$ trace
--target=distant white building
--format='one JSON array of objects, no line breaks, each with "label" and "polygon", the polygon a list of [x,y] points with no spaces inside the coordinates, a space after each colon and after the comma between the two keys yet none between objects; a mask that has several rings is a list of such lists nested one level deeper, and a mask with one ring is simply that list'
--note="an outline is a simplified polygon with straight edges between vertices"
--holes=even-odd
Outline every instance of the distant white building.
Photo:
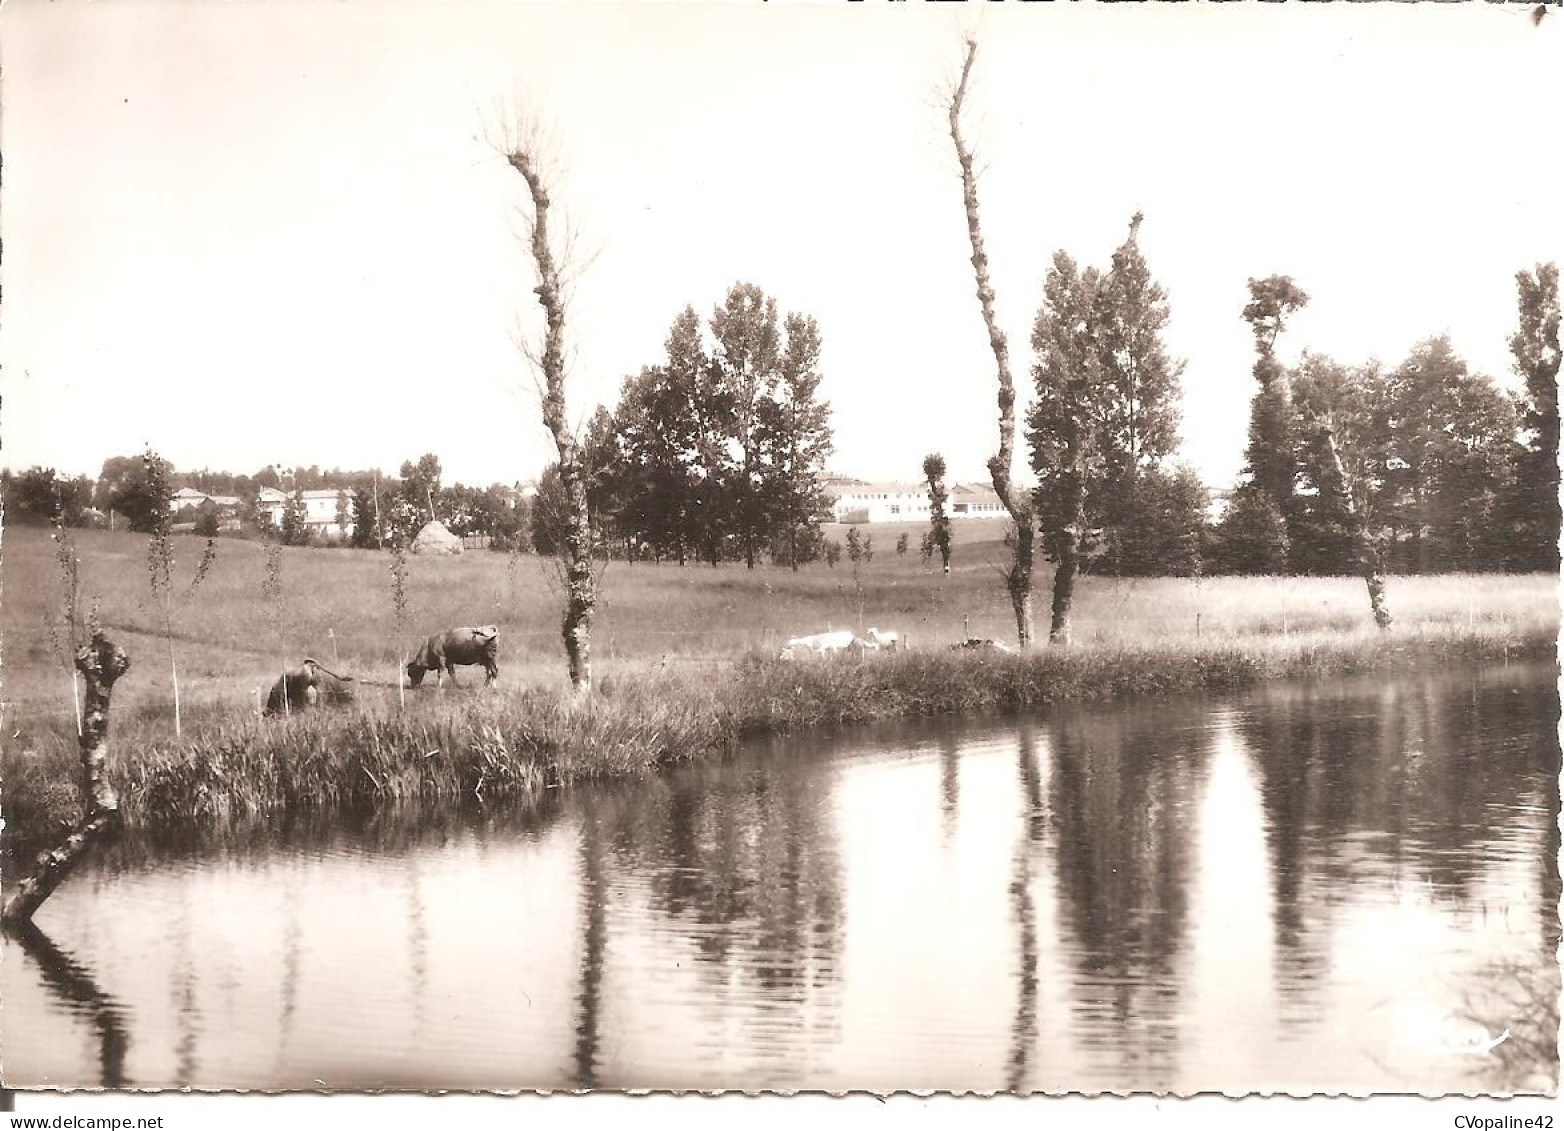
[{"label": "distant white building", "polygon": [[1008,513],[996,492],[989,486],[963,484],[957,484],[950,488],[949,513],[952,518],[1006,517]]},{"label": "distant white building", "polygon": [[[306,490],[299,492],[304,505],[304,525],[307,533],[325,536],[352,536],[355,526],[352,516],[352,490],[347,488]],[[258,493],[256,507],[258,517],[279,528],[292,493],[264,486]],[[346,500],[347,520],[345,525],[338,523],[339,497]]]},{"label": "distant white building", "polygon": [[[887,482],[865,482],[847,479],[837,479],[826,482],[825,491],[830,498],[833,522],[859,524],[890,522],[925,522],[931,515],[926,483]],[[993,488],[978,485],[954,484],[948,490],[947,515],[952,518],[1004,517],[1007,513]]]},{"label": "distant white building", "polygon": [[175,513],[187,506],[199,507],[209,501],[220,509],[238,509],[242,502],[238,497],[209,494],[186,486],[174,492],[170,498],[170,511]]}]

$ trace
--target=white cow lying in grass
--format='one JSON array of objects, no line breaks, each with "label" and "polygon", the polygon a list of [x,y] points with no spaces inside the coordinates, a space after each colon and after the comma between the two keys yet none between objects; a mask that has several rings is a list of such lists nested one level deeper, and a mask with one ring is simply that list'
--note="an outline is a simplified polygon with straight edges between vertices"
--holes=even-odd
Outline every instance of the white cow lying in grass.
[{"label": "white cow lying in grass", "polygon": [[883,631],[873,627],[867,630],[866,637],[859,642],[863,647],[873,650],[897,650],[901,645],[901,634],[896,631]]},{"label": "white cow lying in grass", "polygon": [[780,659],[789,660],[810,654],[822,656],[851,650],[860,653],[867,651],[897,650],[901,642],[901,633],[870,628],[864,637],[858,637],[848,630],[833,631],[790,639],[780,654]]},{"label": "white cow lying in grass", "polygon": [[853,646],[855,638],[851,631],[840,630],[793,638],[789,640],[780,655],[781,659],[790,660],[806,654],[823,655],[842,652]]}]

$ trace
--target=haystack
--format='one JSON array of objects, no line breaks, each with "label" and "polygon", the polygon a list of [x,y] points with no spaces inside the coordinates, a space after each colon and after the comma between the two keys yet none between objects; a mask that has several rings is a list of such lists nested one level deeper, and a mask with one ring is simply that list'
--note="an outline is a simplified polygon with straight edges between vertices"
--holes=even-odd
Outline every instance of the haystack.
[{"label": "haystack", "polygon": [[416,554],[459,555],[464,551],[463,542],[438,520],[432,520],[421,529],[411,544],[411,552]]}]

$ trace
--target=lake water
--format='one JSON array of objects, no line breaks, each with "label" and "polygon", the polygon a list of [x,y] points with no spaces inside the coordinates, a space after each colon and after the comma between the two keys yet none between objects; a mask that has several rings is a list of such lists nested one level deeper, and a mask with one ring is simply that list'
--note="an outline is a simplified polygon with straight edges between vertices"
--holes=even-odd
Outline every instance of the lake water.
[{"label": "lake water", "polygon": [[1558,701],[1552,668],[1279,686],[1234,698],[1192,698],[1060,711],[1001,723],[923,723],[764,743],[734,757],[632,782],[552,792],[537,807],[319,834],[291,831],[181,854],[125,845],[67,883],[39,914],[40,934],[6,942],[0,972],[6,1080],[12,1084],[298,1088],[611,1088],[1444,1091],[1550,1087],[1557,1069],[1548,1026],[1556,1027]]}]

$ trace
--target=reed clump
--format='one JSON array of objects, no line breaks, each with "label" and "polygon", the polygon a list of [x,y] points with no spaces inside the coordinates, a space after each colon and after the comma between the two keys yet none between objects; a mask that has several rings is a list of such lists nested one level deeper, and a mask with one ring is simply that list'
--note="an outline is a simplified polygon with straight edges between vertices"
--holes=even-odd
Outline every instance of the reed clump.
[{"label": "reed clump", "polygon": [[[182,742],[162,740],[127,749],[119,741],[111,773],[128,829],[168,833],[214,830],[241,823],[403,807],[431,809],[474,802],[488,804],[587,779],[626,776],[721,752],[741,737],[912,716],[1004,714],[1072,702],[1185,692],[1242,690],[1268,680],[1401,671],[1450,664],[1532,661],[1554,657],[1552,634],[1522,635],[1494,628],[1437,624],[1387,637],[1376,632],[1299,634],[1038,649],[1027,655],[930,649],[787,663],[755,652],[716,669],[647,668],[610,676],[588,700],[539,688],[422,693],[402,711],[387,703],[215,725]],[[9,848],[15,853],[42,842],[75,817],[74,765],[64,744],[52,751],[25,751],[8,764],[5,799]]]}]

